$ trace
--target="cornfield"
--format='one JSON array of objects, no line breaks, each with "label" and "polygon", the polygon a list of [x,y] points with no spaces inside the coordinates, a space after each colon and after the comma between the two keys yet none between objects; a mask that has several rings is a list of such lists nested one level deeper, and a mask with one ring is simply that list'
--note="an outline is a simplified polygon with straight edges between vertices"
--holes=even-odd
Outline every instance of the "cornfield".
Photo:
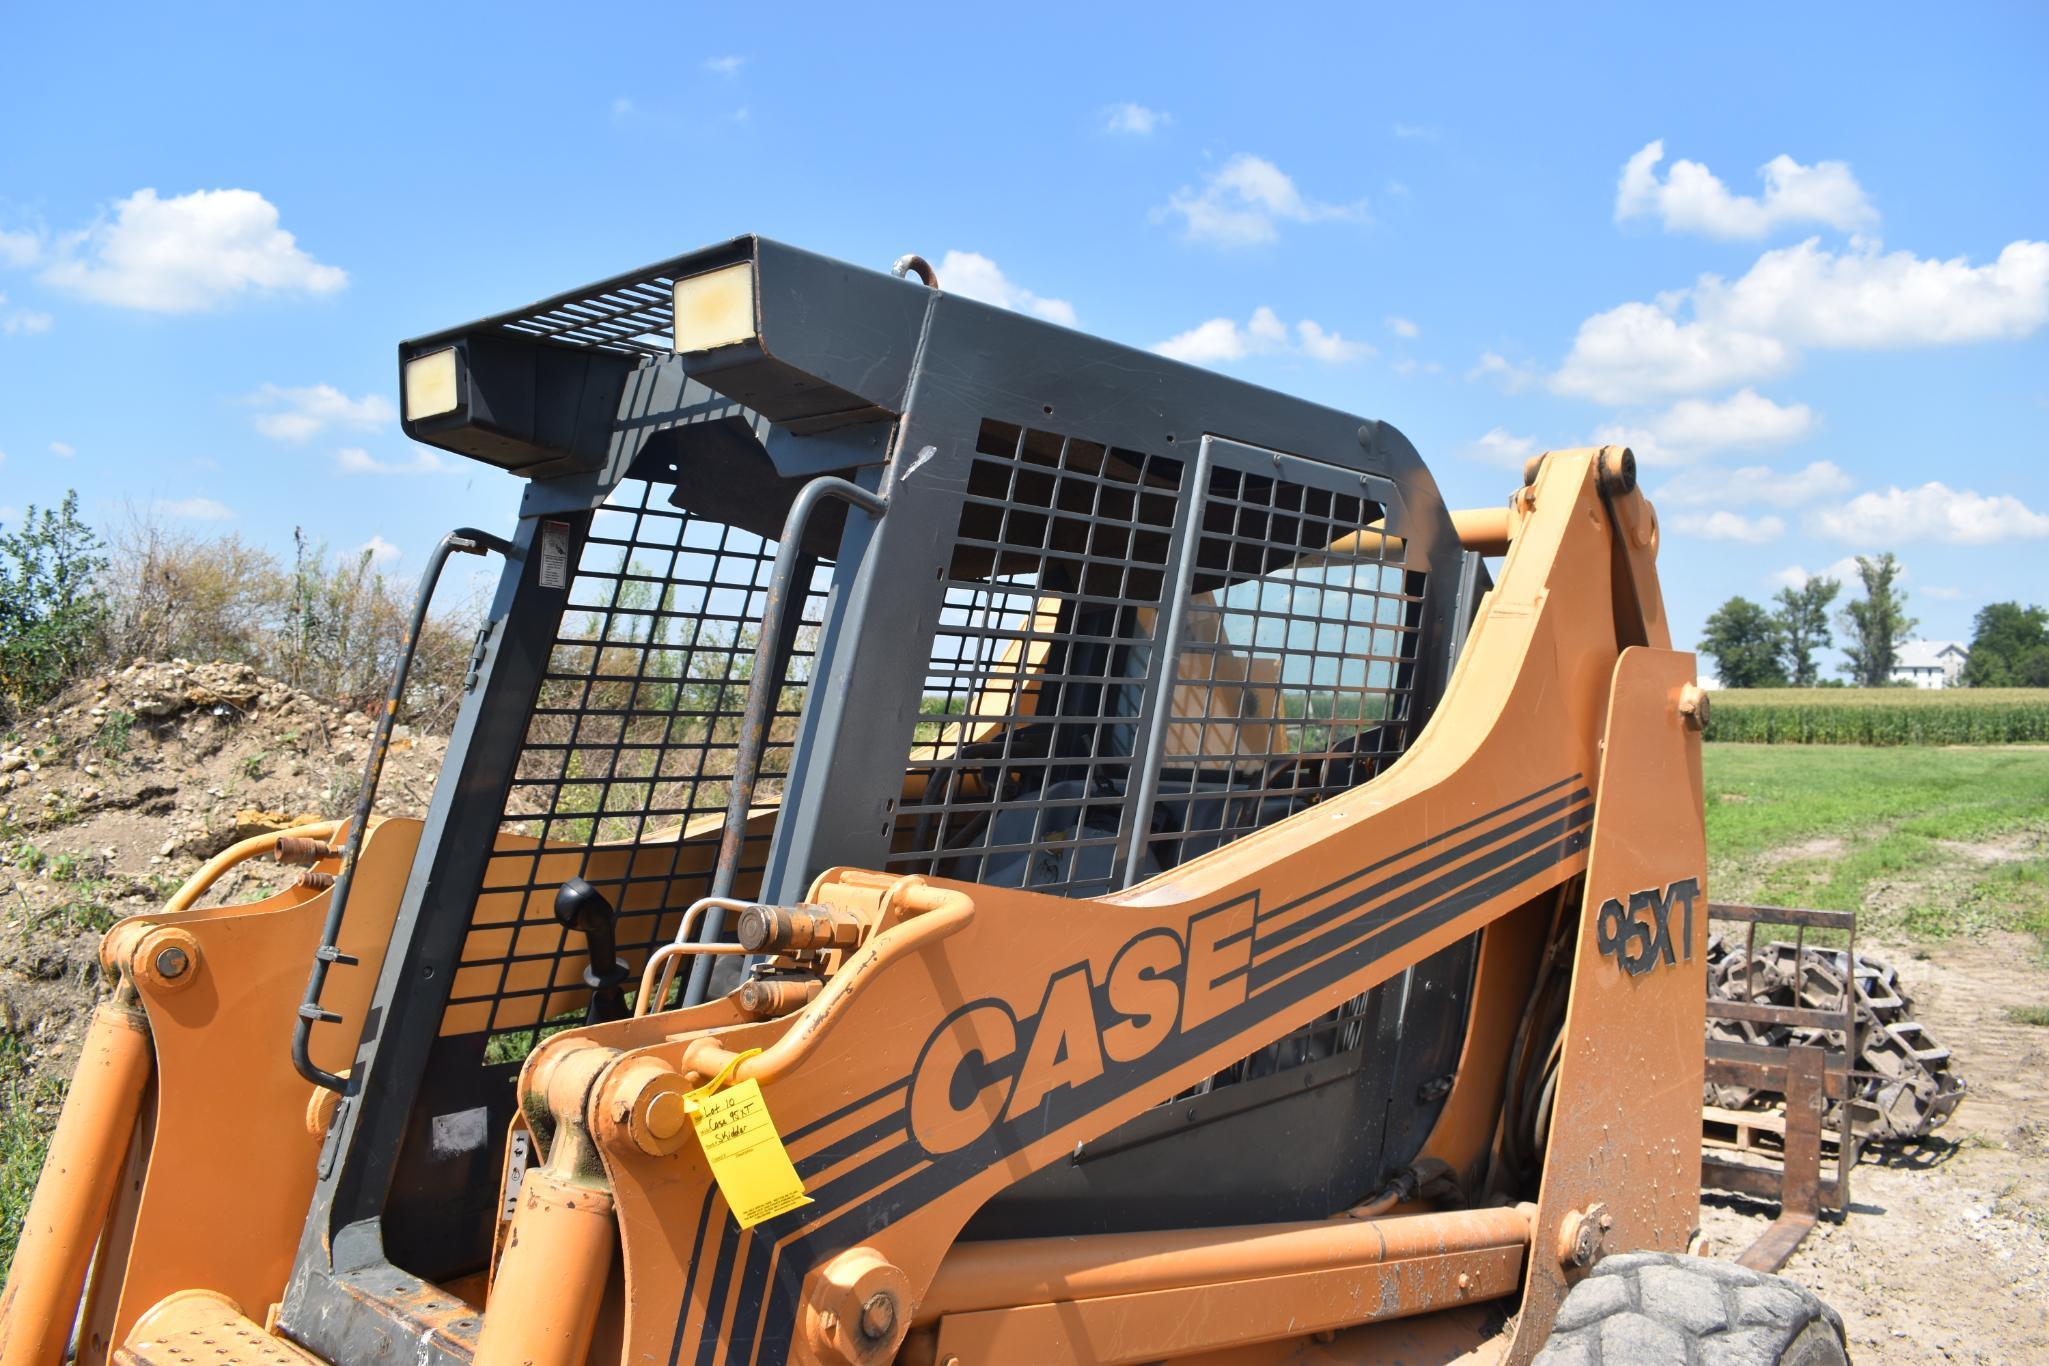
[{"label": "cornfield", "polygon": [[1773,744],[1943,745],[2049,743],[2049,689],[1790,689],[1729,689],[1713,693],[1707,741]]}]

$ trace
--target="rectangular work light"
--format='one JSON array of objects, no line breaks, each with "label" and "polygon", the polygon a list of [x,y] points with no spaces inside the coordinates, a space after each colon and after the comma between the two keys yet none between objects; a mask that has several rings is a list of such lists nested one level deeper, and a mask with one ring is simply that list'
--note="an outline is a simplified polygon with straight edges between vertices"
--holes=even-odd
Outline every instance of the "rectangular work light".
[{"label": "rectangular work light", "polygon": [[674,286],[674,318],[673,349],[679,353],[696,353],[752,341],[757,335],[754,264],[749,260],[677,280]]},{"label": "rectangular work light", "polygon": [[404,365],[402,380],[405,416],[409,423],[454,412],[461,404],[461,385],[458,349],[451,346],[408,360]]}]

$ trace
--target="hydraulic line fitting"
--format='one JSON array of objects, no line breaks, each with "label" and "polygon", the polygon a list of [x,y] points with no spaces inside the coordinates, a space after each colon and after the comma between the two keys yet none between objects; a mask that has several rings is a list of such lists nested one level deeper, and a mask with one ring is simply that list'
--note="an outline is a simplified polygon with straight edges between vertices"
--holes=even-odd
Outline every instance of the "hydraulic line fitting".
[{"label": "hydraulic line fitting", "polygon": [[863,920],[855,914],[823,905],[803,904],[789,907],[762,905],[751,906],[741,914],[738,926],[739,943],[751,953],[804,952],[857,947],[866,928]]}]

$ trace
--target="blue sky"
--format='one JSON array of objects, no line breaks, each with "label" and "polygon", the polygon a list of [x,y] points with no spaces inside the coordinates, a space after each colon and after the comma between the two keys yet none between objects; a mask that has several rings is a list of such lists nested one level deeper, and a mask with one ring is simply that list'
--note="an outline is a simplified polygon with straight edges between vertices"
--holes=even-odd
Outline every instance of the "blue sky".
[{"label": "blue sky", "polygon": [[0,24],[0,521],[75,487],[96,522],[135,512],[285,548],[295,525],[409,575],[448,525],[509,523],[515,480],[405,443],[392,418],[395,343],[747,230],[879,267],[913,249],[942,264],[942,284],[1394,423],[1416,442],[1454,504],[1498,502],[1527,452],[1620,437],[1637,447],[1666,532],[1662,569],[1679,644],[1730,593],[1767,597],[1785,574],[1893,549],[1926,638],[1963,637],[1987,600],[2049,601],[2049,93],[2049,9],[1992,5],[1938,22],[1924,7],[1584,7],[1563,21],[1526,8],[1275,9],[1253,24],[1242,6],[932,7],[665,7],[613,12],[513,6],[12,6]]}]

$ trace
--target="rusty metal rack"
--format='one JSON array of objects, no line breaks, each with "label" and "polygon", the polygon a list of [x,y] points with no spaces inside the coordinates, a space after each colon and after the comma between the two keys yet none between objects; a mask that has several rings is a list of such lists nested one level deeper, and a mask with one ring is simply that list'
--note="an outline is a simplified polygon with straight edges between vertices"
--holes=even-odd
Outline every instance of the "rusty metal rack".
[{"label": "rusty metal rack", "polygon": [[[1825,1210],[1840,1211],[1849,1207],[1851,1172],[1860,1156],[1851,1105],[1858,1051],[1856,916],[1855,912],[1710,903],[1709,917],[1744,925],[1745,999],[1707,998],[1708,1020],[1734,1022],[1757,1041],[1710,1037],[1706,1043],[1706,1079],[1709,1085],[1735,1085],[1777,1092],[1785,1098],[1780,1114],[1703,1105],[1706,1146],[1779,1163],[1777,1167],[1708,1152],[1702,1159],[1702,1187],[1777,1201],[1780,1214],[1738,1259],[1740,1265],[1769,1272],[1782,1266]],[[1811,955],[1836,956],[1838,950],[1809,948],[1806,941],[1809,930],[1841,931],[1847,938],[1839,1006],[1828,1008],[1759,1001],[1749,966],[1756,963],[1757,928],[1760,924],[1795,928],[1796,983]],[[1838,1101],[1833,1175],[1823,1176],[1823,1115],[1829,1100]],[[1762,1041],[1771,1031],[1822,1030],[1828,1046]]]}]

